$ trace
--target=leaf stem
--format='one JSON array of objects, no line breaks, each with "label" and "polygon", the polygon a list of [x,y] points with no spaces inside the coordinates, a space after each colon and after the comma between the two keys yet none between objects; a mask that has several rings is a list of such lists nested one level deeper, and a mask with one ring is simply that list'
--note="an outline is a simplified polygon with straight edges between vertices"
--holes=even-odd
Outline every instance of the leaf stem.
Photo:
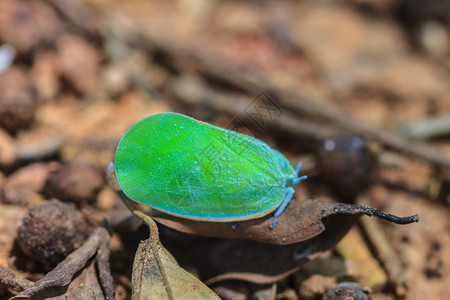
[{"label": "leaf stem", "polygon": [[370,216],[374,216],[387,221],[397,224],[408,224],[412,223],[417,222],[419,221],[419,217],[417,214],[405,217],[400,217],[393,215],[372,207],[364,205],[358,205],[358,206],[361,210],[361,211]]},{"label": "leaf stem", "polygon": [[150,238],[159,241],[158,227],[152,218],[143,212],[138,209],[132,202],[131,199],[126,196],[123,192],[124,191],[116,191],[120,198],[130,211],[131,213],[140,219],[146,224],[149,226],[150,230]]},{"label": "leaf stem", "polygon": [[369,216],[374,216],[381,219],[397,224],[403,224],[401,225],[417,222],[419,221],[419,217],[417,214],[405,217],[400,217],[393,215],[372,207],[365,205],[343,204],[339,204],[333,208],[336,213],[356,214],[363,213]]}]

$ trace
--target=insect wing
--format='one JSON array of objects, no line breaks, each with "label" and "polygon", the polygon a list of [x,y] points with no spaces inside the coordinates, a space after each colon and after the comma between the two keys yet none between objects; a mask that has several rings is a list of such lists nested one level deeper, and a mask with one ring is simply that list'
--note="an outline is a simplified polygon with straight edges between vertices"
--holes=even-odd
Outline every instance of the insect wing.
[{"label": "insect wing", "polygon": [[151,206],[168,213],[187,218],[216,221],[231,221],[249,219],[267,214],[274,210],[283,200],[285,193],[284,185],[285,181],[278,159],[265,143],[245,135],[210,125],[176,113],[161,113],[144,119],[131,128],[123,137],[117,149],[115,161],[117,178],[124,192],[132,199]]}]

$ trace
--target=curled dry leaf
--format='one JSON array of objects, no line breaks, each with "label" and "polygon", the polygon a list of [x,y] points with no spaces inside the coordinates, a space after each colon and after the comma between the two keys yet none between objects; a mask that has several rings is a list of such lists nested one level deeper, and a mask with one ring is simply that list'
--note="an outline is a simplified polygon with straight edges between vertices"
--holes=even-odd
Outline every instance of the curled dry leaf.
[{"label": "curled dry leaf", "polygon": [[191,274],[180,267],[174,257],[158,242],[156,242],[151,239],[147,239],[140,244],[137,251],[133,267],[133,275],[132,279],[133,287],[133,299],[220,299],[217,295],[198,279]]},{"label": "curled dry leaf", "polygon": [[[37,299],[48,299],[50,298],[54,300],[73,299],[105,299],[102,289],[97,278],[95,267],[92,259],[83,270],[71,281],[69,285],[55,287],[51,289],[47,289],[33,298]],[[19,274],[7,268],[0,266],[0,285],[4,285],[13,291],[18,291],[30,288],[33,286],[34,282],[28,280]]]},{"label": "curled dry leaf", "polygon": [[[232,223],[202,222],[174,217],[160,212],[155,212],[152,216],[155,220],[162,224],[181,232],[213,237],[232,238],[241,238],[250,239],[256,241],[278,245],[284,245],[296,243],[306,240],[318,235],[325,230],[324,218],[336,215],[359,215],[364,214],[371,215],[375,215],[377,210],[369,207],[347,204],[340,204],[315,200],[308,200],[292,199],[288,207],[278,219],[276,226],[272,230],[269,226],[273,219],[273,213],[261,218],[241,222],[235,227]],[[413,216],[409,219],[399,218],[379,211],[378,217],[388,219],[392,217],[391,221],[399,223],[408,221],[412,222],[417,221]]]},{"label": "curled dry leaf", "polygon": [[103,289],[102,291],[102,286],[97,275],[97,271],[95,267],[95,261],[91,260],[87,262],[87,265],[82,269],[81,273],[73,279],[67,287],[60,287],[65,292],[58,294],[57,300],[70,299],[111,299],[111,300],[115,298],[106,298]]},{"label": "curled dry leaf", "polygon": [[288,207],[278,219],[276,225],[272,230],[269,227],[273,219],[273,213],[261,218],[241,222],[233,229],[233,223],[203,222],[179,218],[160,213],[154,213],[153,218],[160,223],[181,232],[214,237],[233,238],[244,238],[266,243],[283,245],[284,244],[290,244],[311,238],[324,230],[324,226],[321,219],[334,213],[333,208],[337,204],[333,203],[307,200],[296,199],[291,201]]},{"label": "curled dry leaf", "polygon": [[[361,215],[375,216],[399,224],[405,224],[419,221],[417,215],[402,218],[391,215],[367,206],[297,199],[291,202],[287,210],[281,215],[277,224],[272,230],[269,226],[273,217],[269,215],[262,218],[239,223],[236,228],[232,223],[201,222],[178,218],[159,213],[154,213],[154,219],[180,232],[201,235],[199,236],[185,236],[197,239],[189,241],[184,238],[166,239],[161,235],[162,242],[183,265],[192,265],[198,270],[202,279],[207,279],[206,283],[210,284],[223,280],[236,279],[259,283],[269,283],[281,280],[298,269],[302,265],[319,254],[334,247],[339,240],[344,236]],[[169,254],[160,243],[157,227],[152,219],[134,207],[124,193],[119,191],[118,193],[131,211],[149,225],[152,236],[149,241],[139,247],[149,249],[136,254],[133,276],[138,276],[139,282],[135,279],[133,284],[134,292],[140,295],[144,279],[150,287],[149,291],[158,291],[170,298],[171,288],[170,282],[166,277],[166,267],[159,255],[164,256],[170,266]],[[201,237],[206,236],[222,237],[224,239]]]},{"label": "curled dry leaf", "polygon": [[298,270],[301,266],[323,252],[333,248],[359,218],[361,214],[336,214],[322,219],[324,228],[321,233],[307,240],[286,245],[276,245],[258,242],[246,239],[214,238],[189,235],[170,230],[168,235],[166,230],[161,230],[161,241],[182,265],[189,265],[195,267],[203,281],[209,284],[224,280],[235,279],[258,283],[270,283],[278,281]]},{"label": "curled dry leaf", "polygon": [[138,216],[149,226],[151,233],[149,239],[141,242],[136,253],[133,266],[132,281],[133,294],[132,298],[137,300],[142,299],[220,299],[216,294],[198,279],[191,274],[180,267],[175,259],[162,245],[159,239],[156,223],[149,217],[143,214],[135,213]]},{"label": "curled dry leaf", "polygon": [[63,286],[58,286],[47,289],[36,295],[30,298],[33,299],[50,299],[55,300],[78,299],[97,299],[101,300],[105,299],[102,289],[98,279],[95,266],[95,262],[90,259],[77,276],[74,277],[72,281],[68,284]]},{"label": "curled dry leaf", "polygon": [[[211,238],[186,235],[173,238],[161,237],[163,243],[182,265],[191,265],[197,269],[201,278],[206,280],[207,285],[223,280],[238,279],[258,283],[269,283],[281,280],[297,270],[304,264],[323,252],[333,248],[363,214],[374,216],[396,223],[404,224],[418,221],[418,215],[402,218],[397,217],[366,206],[325,202],[309,200],[305,201],[296,200],[291,203],[289,208],[281,216],[274,229],[270,229],[271,216],[256,220],[241,223],[233,230],[230,223],[226,224],[188,221],[183,219],[176,222],[174,218],[169,218],[173,223],[167,222],[173,228],[180,231],[224,238]],[[162,224],[167,220],[159,218]],[[172,231],[172,234],[180,234]],[[228,239],[231,237],[240,239]],[[189,248],[184,246],[190,244]]]}]

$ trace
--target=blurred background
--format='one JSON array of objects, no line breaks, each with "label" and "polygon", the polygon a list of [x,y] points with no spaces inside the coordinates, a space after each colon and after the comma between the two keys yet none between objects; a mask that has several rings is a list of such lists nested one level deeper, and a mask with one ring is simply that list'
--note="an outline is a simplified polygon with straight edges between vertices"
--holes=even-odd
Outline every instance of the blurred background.
[{"label": "blurred background", "polygon": [[[127,128],[151,113],[175,111],[221,126],[256,136],[285,154],[294,166],[302,159],[309,180],[298,187],[296,197],[370,205],[401,216],[419,213],[421,222],[405,227],[375,222],[398,268],[391,270],[377,248],[370,243],[372,229],[354,228],[332,253],[272,289],[273,299],[316,299],[334,283],[348,278],[370,288],[374,299],[450,299],[450,262],[449,207],[450,171],[450,0],[436,0],[249,1],[185,0],[167,1],[51,0],[40,1],[0,0],[0,266],[11,266],[12,251],[18,224],[28,208],[54,198],[70,203],[88,217],[88,224],[96,225],[117,206],[118,199],[103,179],[104,170],[114,156],[115,147]],[[124,299],[130,298],[129,281],[134,248],[129,251],[118,237],[112,244],[113,258],[112,267],[118,293]],[[43,270],[31,263],[20,267],[31,277]],[[335,260],[346,267],[335,274],[325,272]],[[243,299],[252,293],[252,287],[239,285]]]}]

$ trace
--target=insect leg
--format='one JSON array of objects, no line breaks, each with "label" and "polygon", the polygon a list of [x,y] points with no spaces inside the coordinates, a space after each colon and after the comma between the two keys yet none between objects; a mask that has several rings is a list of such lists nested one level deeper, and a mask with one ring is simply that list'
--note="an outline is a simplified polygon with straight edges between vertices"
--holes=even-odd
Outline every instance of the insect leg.
[{"label": "insect leg", "polygon": [[296,174],[298,175],[302,166],[302,162],[300,161],[297,166],[295,170]]},{"label": "insect leg", "polygon": [[290,188],[286,188],[286,194],[284,199],[282,203],[275,212],[274,214],[274,218],[272,223],[269,228],[273,228],[275,225],[277,219],[285,209],[289,202],[292,198],[295,191],[293,187],[288,187]]},{"label": "insect leg", "polygon": [[293,183],[294,185],[302,181],[307,179],[307,176],[305,175],[300,177],[299,177],[293,180]]}]

